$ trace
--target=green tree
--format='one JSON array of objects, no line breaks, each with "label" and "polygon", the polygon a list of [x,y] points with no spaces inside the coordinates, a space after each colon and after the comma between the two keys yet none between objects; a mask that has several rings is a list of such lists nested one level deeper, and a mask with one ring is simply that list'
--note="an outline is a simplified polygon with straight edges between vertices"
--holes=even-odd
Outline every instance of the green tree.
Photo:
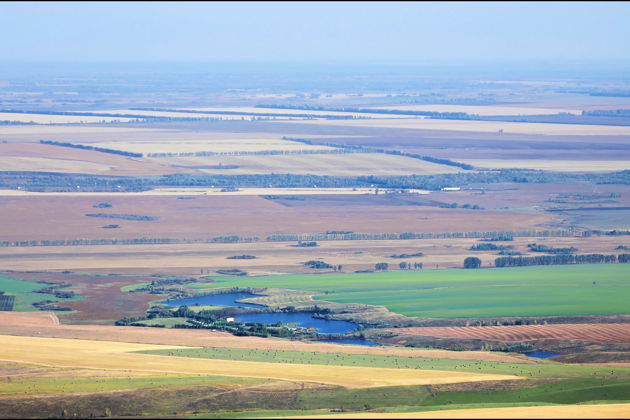
[{"label": "green tree", "polygon": [[467,257],[464,261],[464,268],[469,269],[479,268],[481,265],[481,261],[479,258],[475,257]]}]

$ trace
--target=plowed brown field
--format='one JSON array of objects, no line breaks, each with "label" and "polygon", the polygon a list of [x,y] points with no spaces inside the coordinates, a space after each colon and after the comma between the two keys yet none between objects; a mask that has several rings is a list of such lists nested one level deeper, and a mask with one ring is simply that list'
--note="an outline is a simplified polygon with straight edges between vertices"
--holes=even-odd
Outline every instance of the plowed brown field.
[{"label": "plowed brown field", "polygon": [[447,338],[458,338],[513,342],[519,342],[548,339],[563,340],[575,340],[598,343],[630,343],[630,324],[555,324],[551,325],[527,325],[505,326],[457,327],[417,327],[396,329],[395,331],[401,333]]}]

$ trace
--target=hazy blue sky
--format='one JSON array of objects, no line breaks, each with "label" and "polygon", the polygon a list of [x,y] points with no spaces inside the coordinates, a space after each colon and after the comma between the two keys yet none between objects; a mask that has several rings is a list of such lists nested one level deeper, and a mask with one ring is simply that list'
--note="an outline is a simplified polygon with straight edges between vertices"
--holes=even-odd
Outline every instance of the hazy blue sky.
[{"label": "hazy blue sky", "polygon": [[581,59],[630,60],[630,2],[478,3],[405,2],[397,3],[352,2],[238,3],[160,3],[1,2],[0,7],[0,60],[102,61],[170,60],[185,61],[318,61],[341,62],[369,60],[379,62],[389,61],[420,62],[434,60],[506,60],[521,59],[560,60]]}]

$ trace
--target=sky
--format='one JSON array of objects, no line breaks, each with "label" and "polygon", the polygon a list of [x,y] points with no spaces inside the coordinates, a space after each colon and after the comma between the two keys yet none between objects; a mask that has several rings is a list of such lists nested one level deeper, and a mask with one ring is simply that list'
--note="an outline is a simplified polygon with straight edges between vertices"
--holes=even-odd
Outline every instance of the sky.
[{"label": "sky", "polygon": [[381,62],[419,63],[431,61],[564,60],[607,61],[630,61],[630,2],[260,2],[0,2],[0,61],[123,62],[151,61],[258,62]]}]

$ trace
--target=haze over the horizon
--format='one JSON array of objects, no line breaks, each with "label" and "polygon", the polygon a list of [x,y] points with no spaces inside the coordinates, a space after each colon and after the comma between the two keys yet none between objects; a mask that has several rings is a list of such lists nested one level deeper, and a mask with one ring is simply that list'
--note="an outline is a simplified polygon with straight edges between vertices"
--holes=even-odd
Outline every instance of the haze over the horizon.
[{"label": "haze over the horizon", "polygon": [[69,61],[73,62],[170,61],[341,62],[365,61],[392,62],[532,60],[630,61],[630,49],[627,44],[630,39],[630,2],[501,2],[452,3],[436,2],[372,2],[356,3],[298,2],[288,3],[272,2],[146,3],[2,2],[0,6],[0,36],[6,41],[0,44],[0,61]]}]

